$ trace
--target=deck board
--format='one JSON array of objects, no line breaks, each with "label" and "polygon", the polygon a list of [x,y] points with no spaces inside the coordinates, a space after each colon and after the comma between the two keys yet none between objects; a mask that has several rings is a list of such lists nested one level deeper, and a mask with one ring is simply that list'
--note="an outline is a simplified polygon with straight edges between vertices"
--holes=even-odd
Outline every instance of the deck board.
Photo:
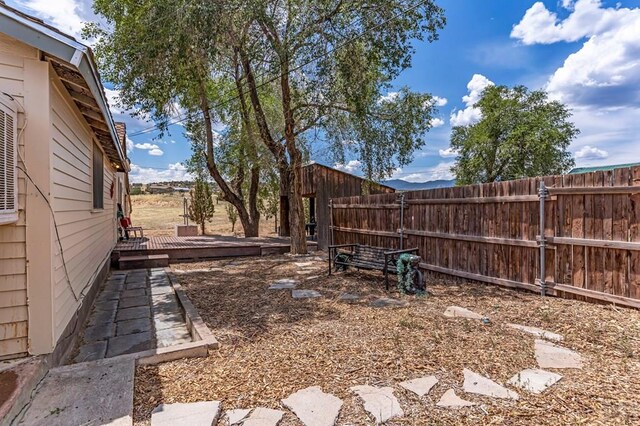
[{"label": "deck board", "polygon": [[[165,254],[169,256],[170,262],[189,260],[208,259],[228,257],[255,256],[289,252],[290,242],[288,238],[271,237],[253,238],[242,238],[223,236],[208,236],[186,237],[164,236],[150,236],[152,237],[136,238],[118,242],[114,250],[120,256],[136,256]],[[308,245],[309,251],[317,250],[317,243],[309,240]]]}]

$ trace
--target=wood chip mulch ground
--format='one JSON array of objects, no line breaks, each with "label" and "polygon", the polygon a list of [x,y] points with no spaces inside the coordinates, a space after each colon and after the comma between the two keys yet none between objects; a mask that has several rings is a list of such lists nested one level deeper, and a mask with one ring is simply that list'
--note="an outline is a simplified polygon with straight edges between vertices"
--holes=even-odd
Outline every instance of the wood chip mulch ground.
[{"label": "wood chip mulch ground", "polygon": [[[477,425],[640,424],[640,311],[553,298],[486,285],[433,277],[427,279],[431,294],[425,297],[407,296],[385,292],[381,274],[354,271],[327,277],[325,262],[315,261],[319,271],[300,276],[294,263],[307,260],[282,256],[173,265],[179,280],[203,318],[220,342],[220,348],[205,358],[181,360],[159,365],[137,367],[135,389],[135,423],[148,424],[152,408],[163,403],[221,400],[225,409],[265,406],[283,410],[280,400],[300,389],[315,385],[345,400],[337,425],[367,425],[373,423],[349,388],[356,385],[393,386],[404,411],[404,417],[390,420],[388,425]],[[586,360],[583,370],[557,370],[563,379],[540,396],[519,390],[520,401],[497,400],[463,393],[461,389],[465,367],[504,384],[521,369],[537,367],[534,356],[534,337],[505,326],[510,322],[539,327],[565,336],[562,345],[579,352]],[[321,291],[322,299],[294,300],[288,290],[267,290],[270,281],[282,278],[300,279],[298,287]],[[396,385],[401,381],[434,374],[440,382],[422,399]],[[450,387],[460,396],[482,405],[455,411],[436,408],[435,404]],[[488,317],[491,322],[446,318],[441,314],[450,305],[462,306]],[[401,308],[373,308],[368,303],[379,297],[397,297],[409,303]],[[345,292],[361,295],[359,302],[348,303],[337,300]],[[286,414],[281,426],[300,424],[290,412]]]}]

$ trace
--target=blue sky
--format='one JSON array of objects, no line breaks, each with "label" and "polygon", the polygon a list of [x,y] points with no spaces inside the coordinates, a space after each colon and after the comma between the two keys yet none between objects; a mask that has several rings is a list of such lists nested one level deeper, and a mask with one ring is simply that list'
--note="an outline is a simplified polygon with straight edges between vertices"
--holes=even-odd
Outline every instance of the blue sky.
[{"label": "blue sky", "polygon": [[[397,79],[392,90],[406,85],[415,91],[428,92],[439,98],[439,111],[435,127],[428,133],[426,146],[416,154],[413,163],[396,171],[394,177],[414,181],[452,178],[450,170],[456,155],[448,150],[451,125],[472,123],[480,117],[472,105],[487,84],[524,85],[532,89],[546,89],[552,98],[565,102],[573,112],[573,120],[582,133],[571,146],[578,166],[624,163],[640,161],[640,77],[640,1],[561,0],[538,2],[527,0],[439,0],[438,4],[445,9],[447,24],[436,43],[418,43],[412,66]],[[186,175],[180,163],[190,157],[190,149],[180,126],[173,126],[170,134],[157,141],[154,132],[136,136],[131,135],[154,124],[133,117],[113,106],[114,118],[127,123],[131,141],[129,155],[133,164],[131,177],[133,182],[180,179]],[[64,31],[77,35],[85,21],[94,19],[90,0],[7,0],[8,4],[40,17]],[[353,173],[359,173],[358,159],[349,159],[345,164],[336,166]],[[314,160],[331,165],[331,159],[318,150]],[[118,94],[107,85],[107,95],[115,101]]]}]

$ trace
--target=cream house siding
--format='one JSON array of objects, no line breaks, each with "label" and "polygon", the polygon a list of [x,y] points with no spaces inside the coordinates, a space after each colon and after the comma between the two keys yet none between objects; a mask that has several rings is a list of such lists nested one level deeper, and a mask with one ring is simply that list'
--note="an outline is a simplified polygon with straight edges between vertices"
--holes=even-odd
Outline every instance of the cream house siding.
[{"label": "cream house siding", "polygon": [[54,255],[53,270],[53,296],[54,338],[57,342],[79,305],[76,300],[94,280],[96,275],[108,259],[116,241],[115,204],[110,195],[110,188],[116,174],[105,156],[104,177],[104,209],[93,211],[92,176],[93,135],[66,91],[53,75],[51,89],[51,132],[52,136],[51,177],[51,194],[58,232],[64,255],[64,263],[60,251],[58,237],[52,229],[52,251]]},{"label": "cream house siding", "polygon": [[[28,318],[27,295],[26,260],[26,183],[24,175],[19,171],[18,182],[19,220],[14,224],[0,225],[0,359],[7,358],[26,353],[28,349]],[[38,58],[38,51],[28,46],[18,42],[0,33],[0,92],[7,93],[14,97],[19,104],[24,106],[24,61]],[[18,122],[19,129],[24,125],[24,115],[19,113]],[[18,148],[24,157],[24,140],[20,139]]]}]

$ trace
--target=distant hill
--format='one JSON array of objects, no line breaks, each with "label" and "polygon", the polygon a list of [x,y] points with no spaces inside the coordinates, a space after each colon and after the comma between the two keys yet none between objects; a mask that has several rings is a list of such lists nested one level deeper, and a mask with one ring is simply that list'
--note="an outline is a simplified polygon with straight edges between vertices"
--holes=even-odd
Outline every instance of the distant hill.
[{"label": "distant hill", "polygon": [[443,188],[455,186],[456,183],[455,180],[438,180],[422,182],[408,182],[401,179],[393,179],[382,182],[382,183],[400,191],[421,190],[426,189]]}]

